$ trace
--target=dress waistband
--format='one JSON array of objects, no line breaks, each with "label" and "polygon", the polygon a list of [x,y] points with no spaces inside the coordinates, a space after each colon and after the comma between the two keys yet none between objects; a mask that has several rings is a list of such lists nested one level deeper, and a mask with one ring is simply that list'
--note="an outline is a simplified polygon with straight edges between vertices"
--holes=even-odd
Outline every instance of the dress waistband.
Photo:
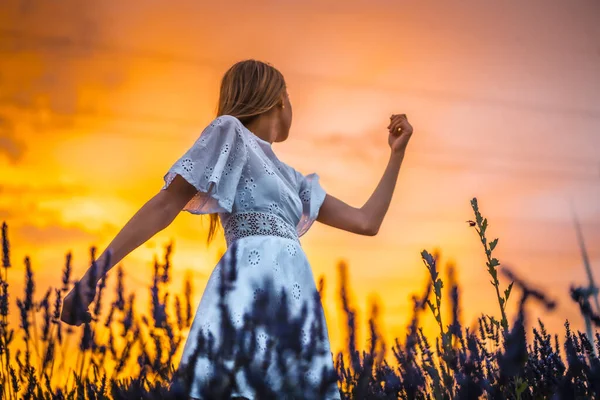
[{"label": "dress waistband", "polygon": [[226,241],[228,246],[235,240],[244,237],[258,235],[277,236],[299,241],[299,239],[295,228],[281,218],[274,214],[263,212],[253,212],[242,212],[231,215],[224,227]]}]

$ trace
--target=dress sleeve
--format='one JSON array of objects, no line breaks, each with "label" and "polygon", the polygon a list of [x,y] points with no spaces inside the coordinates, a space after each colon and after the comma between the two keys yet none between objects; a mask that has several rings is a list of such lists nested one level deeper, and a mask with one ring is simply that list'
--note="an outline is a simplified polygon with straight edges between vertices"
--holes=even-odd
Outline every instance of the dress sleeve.
[{"label": "dress sleeve", "polygon": [[311,173],[307,175],[304,175],[297,171],[296,172],[297,184],[299,196],[302,202],[302,215],[296,229],[299,237],[306,233],[317,218],[320,208],[324,201],[326,196],[326,192],[320,184],[319,180],[320,176],[316,173]]},{"label": "dress sleeve", "polygon": [[165,184],[162,189],[166,189],[177,175],[181,176],[196,188],[197,192],[182,210],[195,214],[225,213],[231,213],[238,184],[248,156],[246,145],[243,140],[241,128],[235,119],[229,116],[220,116],[214,120],[206,127],[193,145],[173,164],[164,177]]}]

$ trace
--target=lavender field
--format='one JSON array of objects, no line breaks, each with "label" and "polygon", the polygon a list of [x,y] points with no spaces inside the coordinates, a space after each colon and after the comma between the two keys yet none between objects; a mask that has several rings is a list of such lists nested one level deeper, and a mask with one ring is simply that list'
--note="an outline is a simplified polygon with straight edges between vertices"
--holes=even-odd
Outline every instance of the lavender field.
[{"label": "lavender field", "polygon": [[[222,321],[220,338],[199,336],[195,356],[208,356],[213,362],[215,374],[212,383],[202,389],[206,398],[228,399],[232,390],[233,375],[241,371],[252,385],[260,399],[282,398],[264,379],[264,369],[273,364],[280,369],[288,399],[320,399],[329,382],[337,380],[342,399],[585,399],[598,397],[600,390],[600,334],[593,333],[600,320],[590,301],[597,293],[596,287],[574,288],[564,295],[577,303],[588,325],[586,332],[573,331],[566,320],[563,335],[549,335],[541,321],[530,321],[526,306],[535,302],[552,311],[555,301],[503,266],[493,255],[498,239],[491,240],[485,235],[489,223],[480,213],[477,200],[473,199],[474,220],[469,222],[482,243],[491,284],[489,288],[498,299],[498,313],[480,316],[476,330],[465,326],[460,319],[460,291],[453,269],[448,270],[443,281],[437,256],[425,251],[421,253],[428,282],[413,299],[413,316],[405,336],[387,344],[376,322],[378,310],[374,306],[369,323],[369,347],[360,351],[356,338],[357,323],[355,308],[349,301],[348,270],[343,262],[338,266],[341,286],[339,294],[347,322],[345,350],[335,355],[336,374],[305,370],[311,358],[323,350],[318,339],[323,333],[323,326],[312,325],[313,339],[307,344],[296,334],[304,319],[288,314],[285,295],[276,311],[278,326],[271,326],[263,311],[273,300],[266,291],[255,299],[251,312],[245,316],[242,329],[236,329],[229,316],[225,301],[235,276],[235,268],[224,269],[220,282]],[[61,288],[43,288],[35,280],[30,263],[26,260],[26,286],[24,294],[10,293],[11,252],[10,227],[4,222],[2,229],[2,257],[0,311],[2,321],[0,333],[0,398],[5,399],[187,399],[193,373],[193,362],[180,366],[175,354],[183,344],[193,317],[192,291],[189,280],[181,294],[169,293],[171,248],[167,246],[163,261],[155,263],[151,305],[145,314],[134,308],[135,292],[125,293],[122,268],[118,268],[114,302],[106,303],[106,281],[101,280],[91,309],[92,321],[79,327],[72,327],[60,322],[61,300],[72,287],[71,256],[67,254]],[[257,357],[255,328],[260,326],[276,334],[282,340],[266,343],[276,357]],[[436,337],[424,336],[419,320],[430,312],[440,329]],[[21,314],[19,327],[8,324],[9,309],[14,303]],[[321,385],[311,385],[306,378],[307,372],[320,376]],[[514,318],[506,314],[508,302],[519,304]],[[511,283],[504,288],[499,281],[499,274],[504,274]],[[452,318],[447,320],[441,306],[452,309]],[[292,370],[285,367],[291,359],[301,368]]]}]

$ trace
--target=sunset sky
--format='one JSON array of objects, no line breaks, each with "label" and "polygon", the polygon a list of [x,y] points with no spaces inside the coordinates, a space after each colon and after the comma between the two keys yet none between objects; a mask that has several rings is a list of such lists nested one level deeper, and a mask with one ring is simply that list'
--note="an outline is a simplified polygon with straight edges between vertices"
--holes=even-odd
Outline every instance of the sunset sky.
[{"label": "sunset sky", "polygon": [[[214,117],[221,75],[232,63],[249,57],[270,62],[285,75],[295,116],[288,141],[272,146],[280,159],[305,173],[318,172],[324,190],[354,206],[362,206],[376,186],[386,166],[389,151],[386,126],[392,113],[406,113],[415,129],[388,214],[377,237],[357,236],[317,223],[301,240],[316,275],[327,278],[325,301],[331,339],[337,349],[341,342],[336,262],[346,260],[362,323],[373,295],[383,303],[383,328],[391,335],[401,335],[410,318],[410,296],[421,291],[427,275],[419,251],[441,249],[443,272],[449,260],[458,266],[464,322],[469,326],[482,311],[498,315],[497,302],[486,269],[483,249],[474,230],[465,221],[474,218],[469,201],[477,196],[483,214],[490,220],[489,239],[500,238],[496,253],[500,261],[560,303],[552,315],[530,308],[558,333],[567,317],[580,330],[584,322],[568,296],[569,286],[587,284],[571,215],[571,204],[579,217],[596,277],[600,279],[600,5],[599,1],[505,1],[417,2],[384,0],[356,1],[139,1],[47,1],[3,0],[0,6],[0,220],[8,222],[12,241],[11,302],[23,291],[24,255],[31,255],[40,297],[49,285],[59,286],[66,251],[73,250],[76,278],[84,274],[91,244],[103,250],[126,222],[162,186],[164,174]],[[123,260],[128,289],[148,288],[153,257],[162,254],[162,246],[174,239],[174,290],[179,290],[185,273],[193,273],[197,306],[207,278],[225,245],[221,237],[207,249],[205,242],[209,219],[184,213],[167,229]],[[147,291],[139,290],[140,304],[146,304]]]}]

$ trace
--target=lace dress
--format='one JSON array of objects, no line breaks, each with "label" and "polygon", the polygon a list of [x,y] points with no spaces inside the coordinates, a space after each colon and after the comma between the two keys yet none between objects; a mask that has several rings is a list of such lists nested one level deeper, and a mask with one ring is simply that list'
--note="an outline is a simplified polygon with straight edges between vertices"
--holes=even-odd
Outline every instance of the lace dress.
[{"label": "lace dress", "polygon": [[[243,324],[243,317],[260,291],[272,290],[273,295],[280,297],[283,289],[292,315],[298,314],[305,302],[308,306],[308,316],[306,324],[299,333],[303,347],[317,338],[311,335],[310,325],[317,317],[325,333],[321,337],[323,352],[313,358],[312,366],[303,371],[308,382],[320,379],[322,370],[334,371],[325,319],[320,302],[314,307],[317,290],[310,265],[299,241],[299,237],[306,233],[316,218],[326,193],[319,183],[319,176],[315,173],[304,175],[279,160],[274,153],[270,143],[253,134],[236,117],[225,115],[217,118],[205,129],[193,145],[166,173],[164,190],[178,174],[199,190],[183,209],[195,214],[218,213],[225,233],[227,250],[212,272],[196,312],[182,355],[181,364],[187,364],[196,346],[198,333],[219,338],[219,285],[222,270],[233,257],[237,278],[228,299],[231,321],[237,328]],[[207,358],[197,358],[190,396],[201,399],[199,387],[210,379],[213,369]],[[252,399],[256,395],[241,372],[235,378],[239,391],[232,394]],[[257,350],[265,351],[269,333],[257,333]],[[325,398],[340,399],[337,384],[331,383]],[[276,385],[278,381],[274,374],[271,381]],[[264,286],[265,279],[274,285]]]}]

